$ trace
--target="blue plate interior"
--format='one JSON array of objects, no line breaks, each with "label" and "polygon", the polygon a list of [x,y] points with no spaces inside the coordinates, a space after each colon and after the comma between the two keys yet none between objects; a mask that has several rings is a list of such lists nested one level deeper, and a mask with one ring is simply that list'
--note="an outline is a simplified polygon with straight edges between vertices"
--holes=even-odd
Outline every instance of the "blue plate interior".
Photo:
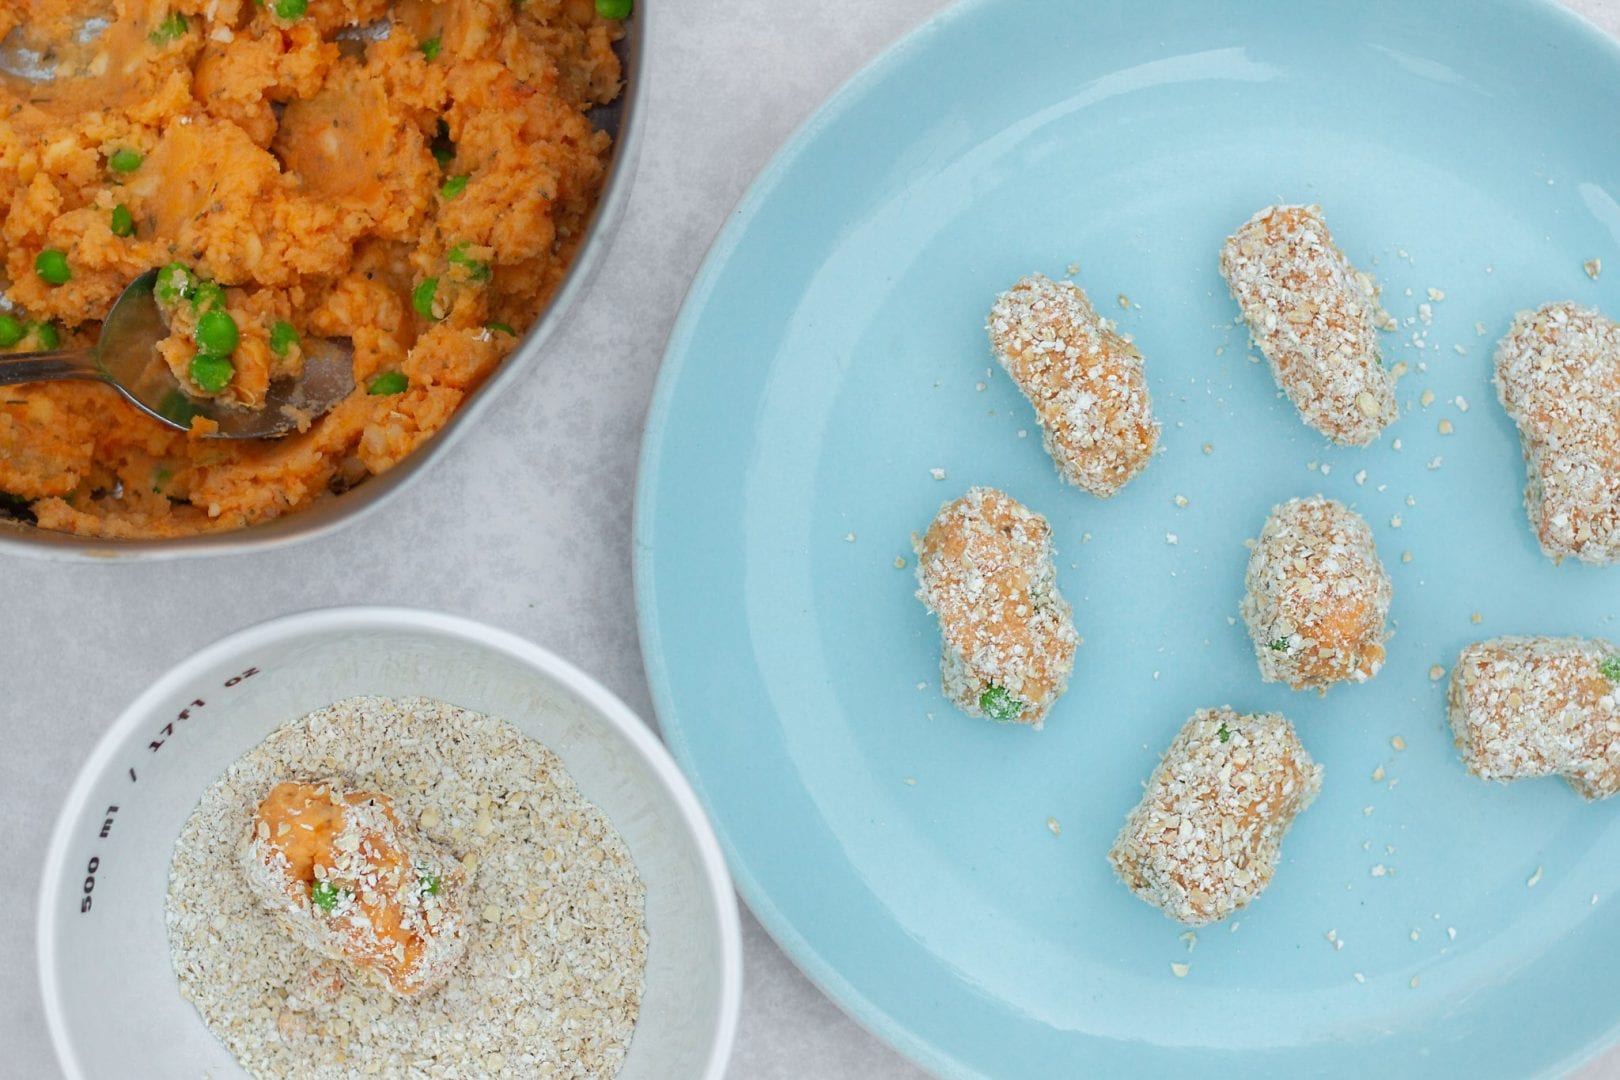
[{"label": "blue plate interior", "polygon": [[[1620,806],[1585,804],[1558,780],[1489,786],[1463,772],[1444,724],[1444,682],[1430,677],[1472,639],[1508,633],[1616,634],[1620,571],[1546,560],[1527,529],[1517,437],[1490,387],[1490,353],[1516,310],[1567,297],[1620,314],[1620,147],[1604,127],[1620,106],[1620,58],[1609,41],[1548,3],[1307,5],[970,0],[924,26],[840,91],[771,165],[716,243],[673,333],[646,437],[637,511],[637,590],[649,676],[665,735],[711,811],[747,902],[799,963],[853,1014],[923,1064],[949,1075],[1047,1076],[1198,1069],[1254,1075],[1462,1070],[1511,1075],[1569,1066],[1607,1042],[1620,1007],[1620,921]],[[1326,772],[1322,795],[1293,827],[1275,883],[1250,909],[1189,939],[1114,880],[1104,854],[1159,754],[1195,707],[1219,704],[1286,713]],[[1070,688],[1041,733],[962,717],[939,695],[937,629],[916,599],[909,536],[972,484],[997,485],[1050,518],[1060,547],[1059,578],[1085,640]],[[1250,345],[1215,266],[1220,241],[1263,204],[1317,201],[1350,258],[1377,278],[1401,329],[1382,338],[1389,364],[1404,363],[1401,419],[1370,449],[1336,448],[1302,425]],[[1104,503],[1059,482],[1025,401],[991,360],[982,324],[994,295],[1031,270],[1063,277],[1071,265],[1094,301],[1136,339],[1164,430],[1161,455],[1120,496]],[[1321,491],[1367,517],[1395,583],[1390,661],[1375,681],[1315,696],[1261,683],[1237,610],[1247,550],[1273,503]],[[1581,265],[1596,256],[1615,269],[1594,283]]]}]

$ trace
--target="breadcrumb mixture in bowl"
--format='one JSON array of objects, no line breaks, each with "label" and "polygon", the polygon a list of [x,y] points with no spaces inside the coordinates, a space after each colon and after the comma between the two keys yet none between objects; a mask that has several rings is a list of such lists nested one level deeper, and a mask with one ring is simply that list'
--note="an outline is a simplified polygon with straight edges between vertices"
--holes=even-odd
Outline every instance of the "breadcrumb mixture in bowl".
[{"label": "breadcrumb mixture in bowl", "polygon": [[178,433],[143,415],[102,384],[69,381],[8,388],[0,396],[0,486],[13,510],[48,530],[112,539],[167,538],[265,523],[392,468],[445,424],[544,310],[578,252],[603,185],[612,144],[586,114],[620,95],[619,22],[600,17],[590,0],[113,0],[38,0],[0,5],[0,36],[14,30],[56,65],[46,81],[0,76],[0,241],[8,306],[0,322],[0,347],[13,351],[92,344],[101,318],[130,279],[153,267],[178,267],[185,292],[160,353],[189,390],[255,408],[271,378],[297,372],[303,335],[352,340],[356,390],[306,431],[277,441],[234,442]]}]

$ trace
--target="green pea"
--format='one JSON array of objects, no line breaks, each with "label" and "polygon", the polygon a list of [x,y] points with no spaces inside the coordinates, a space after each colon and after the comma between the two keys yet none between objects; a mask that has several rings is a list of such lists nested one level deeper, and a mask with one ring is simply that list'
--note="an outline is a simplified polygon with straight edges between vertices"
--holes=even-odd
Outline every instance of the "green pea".
[{"label": "green pea", "polygon": [[1004,688],[992,684],[980,695],[979,706],[986,716],[999,721],[1007,721],[1015,719],[1020,715],[1024,707],[1024,703],[1016,699]]},{"label": "green pea", "polygon": [[452,199],[460,195],[468,185],[469,177],[466,173],[449,177],[442,185],[440,191],[441,196],[447,200]]},{"label": "green pea", "polygon": [[142,154],[132,149],[122,148],[113,153],[109,158],[109,166],[113,171],[126,174],[132,172],[140,166],[144,160]]},{"label": "green pea", "polygon": [[312,903],[328,914],[333,912],[339,900],[339,890],[329,881],[322,880],[315,883],[311,886],[310,897]]},{"label": "green pea", "polygon": [[506,323],[497,321],[490,321],[483,324],[486,329],[503,333],[513,336],[517,336],[517,332],[513,327]]},{"label": "green pea", "polygon": [[441,168],[445,167],[455,158],[456,148],[449,136],[448,123],[441,117],[436,122],[435,134],[430,144],[430,152]]},{"label": "green pea", "polygon": [[110,229],[114,236],[121,237],[128,237],[133,235],[135,228],[132,215],[127,205],[119,204],[111,211]]},{"label": "green pea", "polygon": [[299,334],[290,322],[279,320],[273,324],[269,336],[269,346],[274,354],[280,357],[286,356],[290,348],[299,343]]},{"label": "green pea", "polygon": [[200,414],[201,410],[183,391],[176,389],[167,393],[158,406],[156,411],[165,418],[183,427],[189,427],[193,418]]},{"label": "green pea", "polygon": [[69,281],[72,275],[65,253],[58,249],[44,249],[37,256],[35,262],[35,270],[40,279],[52,286],[59,286]]},{"label": "green pea", "polygon": [[598,15],[605,19],[620,20],[629,17],[633,9],[633,0],[595,0],[595,8]]},{"label": "green pea", "polygon": [[447,254],[447,263],[463,268],[467,280],[473,282],[483,282],[489,280],[492,270],[487,262],[470,257],[466,252],[467,243],[455,245]]},{"label": "green pea", "polygon": [[1614,655],[1605,658],[1599,665],[1599,672],[1608,679],[1615,682],[1620,682],[1620,655]]},{"label": "green pea", "polygon": [[424,869],[418,869],[420,888],[421,893],[427,895],[439,895],[441,888],[441,881],[440,877]]},{"label": "green pea", "polygon": [[434,305],[439,282],[438,277],[428,277],[416,286],[412,294],[412,305],[415,311],[423,318],[435,321],[443,316],[434,313]]},{"label": "green pea", "polygon": [[162,489],[172,477],[173,473],[171,469],[160,467],[154,471],[152,481],[152,493],[161,493]]},{"label": "green pea", "polygon": [[221,307],[205,312],[198,320],[195,335],[196,342],[200,350],[220,356],[227,356],[235,350],[239,341],[239,331],[235,319]]},{"label": "green pea", "polygon": [[154,287],[154,292],[159,301],[166,304],[175,304],[190,294],[194,281],[191,269],[181,262],[176,261],[166,265],[159,270]]},{"label": "green pea", "polygon": [[439,56],[442,46],[442,40],[438,35],[420,43],[419,48],[427,60],[431,62]]},{"label": "green pea", "polygon": [[224,289],[214,281],[196,281],[187,294],[191,300],[197,312],[204,313],[223,306],[224,296]]},{"label": "green pea", "polygon": [[0,348],[9,348],[21,341],[24,335],[24,327],[18,320],[8,315],[0,315]]},{"label": "green pea", "polygon": [[307,11],[308,0],[275,0],[273,10],[276,16],[283,20],[292,21],[303,17]]},{"label": "green pea", "polygon": [[27,323],[25,330],[33,333],[38,347],[45,350],[57,348],[61,342],[58,330],[54,322],[35,322]]},{"label": "green pea", "polygon": [[234,366],[228,357],[200,352],[192,358],[189,367],[189,373],[193,381],[205,392],[216,393],[223,389],[230,381],[234,374]]},{"label": "green pea", "polygon": [[178,12],[171,12],[148,37],[152,44],[161,46],[176,40],[186,34],[188,25],[184,15]]},{"label": "green pea", "polygon": [[368,386],[368,394],[374,396],[390,396],[404,392],[408,387],[409,383],[407,377],[399,371],[386,371],[375,377]]}]

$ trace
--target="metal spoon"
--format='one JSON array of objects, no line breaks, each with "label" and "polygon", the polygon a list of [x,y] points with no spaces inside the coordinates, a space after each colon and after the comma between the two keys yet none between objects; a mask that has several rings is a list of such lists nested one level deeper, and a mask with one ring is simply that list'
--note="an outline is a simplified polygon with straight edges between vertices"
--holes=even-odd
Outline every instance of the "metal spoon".
[{"label": "metal spoon", "polygon": [[[0,73],[30,82],[41,83],[52,81],[57,75],[58,59],[51,47],[37,48],[31,43],[23,27],[18,25],[0,41]],[[388,20],[381,20],[366,24],[344,26],[331,35],[343,55],[352,58],[360,57],[369,43],[389,38],[392,25]],[[106,17],[92,17],[80,25],[73,35],[73,43],[87,45],[97,39],[111,24]]]},{"label": "metal spoon", "polygon": [[296,430],[302,421],[324,414],[353,390],[352,346],[340,340],[304,338],[301,343],[304,360],[302,376],[271,381],[262,408],[250,409],[189,395],[155,349],[168,332],[153,294],[156,269],[139,275],[118,298],[103,323],[98,343],[86,348],[0,355],[0,386],[71,378],[99,380],[115,387],[137,408],[175,429],[188,430],[192,417],[201,416],[217,422],[219,429],[208,436],[235,439],[277,437]]},{"label": "metal spoon", "polygon": [[[58,59],[50,47],[36,48],[32,46],[23,27],[18,25],[0,41],[0,72],[29,82],[47,82],[55,78]],[[81,24],[73,35],[73,43],[84,45],[94,41],[111,24],[106,18],[93,17]]]}]

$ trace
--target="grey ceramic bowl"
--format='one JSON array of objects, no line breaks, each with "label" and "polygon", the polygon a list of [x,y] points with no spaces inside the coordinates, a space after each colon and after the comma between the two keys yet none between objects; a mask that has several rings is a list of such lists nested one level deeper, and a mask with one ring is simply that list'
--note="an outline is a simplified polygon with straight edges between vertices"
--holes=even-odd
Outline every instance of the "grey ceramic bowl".
[{"label": "grey ceramic bowl", "polygon": [[618,49],[624,66],[624,89],[613,105],[592,112],[596,126],[613,134],[615,143],[603,192],[577,256],[548,307],[493,375],[469,396],[445,426],[397,466],[341,494],[262,525],[214,534],[158,540],[117,540],[90,538],[40,529],[21,522],[0,519],[0,553],[62,559],[158,559],[261,550],[323,535],[378,507],[438,460],[500,393],[536,364],[544,347],[580,294],[585,291],[621,218],[635,170],[645,106],[644,58],[649,38],[649,10],[658,6],[653,0],[638,0]]}]

